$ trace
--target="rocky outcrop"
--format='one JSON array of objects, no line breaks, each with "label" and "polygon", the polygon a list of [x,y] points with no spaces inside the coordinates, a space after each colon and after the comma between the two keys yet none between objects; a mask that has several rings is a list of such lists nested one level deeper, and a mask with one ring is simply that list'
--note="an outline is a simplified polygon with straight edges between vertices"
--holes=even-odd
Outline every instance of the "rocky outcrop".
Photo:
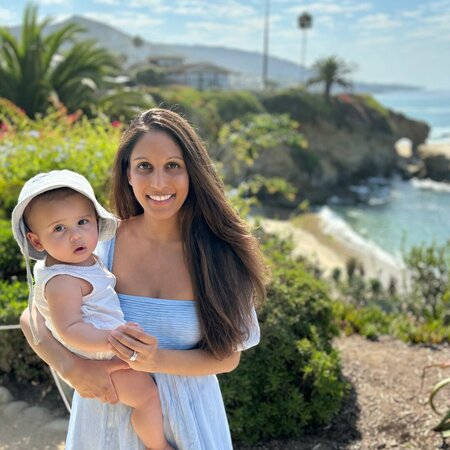
[{"label": "rocky outcrop", "polygon": [[[282,177],[294,185],[299,193],[291,205],[296,205],[304,199],[319,203],[336,194],[346,194],[350,186],[371,177],[388,177],[399,170],[406,178],[423,172],[423,164],[419,159],[417,149],[419,145],[425,141],[429,131],[428,125],[422,122],[408,119],[404,116],[385,109],[368,96],[341,95],[334,98],[332,104],[320,104],[313,112],[313,102],[308,104],[308,109],[302,110],[297,106],[302,104],[298,97],[284,97],[279,101],[266,104],[266,108],[273,107],[276,113],[286,112],[300,123],[300,131],[308,141],[308,151],[317,162],[315,169],[307,168],[290,148],[278,148],[260,152],[252,167],[239,171],[234,179],[226,179],[231,184],[238,184],[245,176],[249,178],[257,174],[269,177]],[[411,152],[407,155],[397,152],[395,148],[396,142],[405,137],[411,145]],[[278,196],[265,195],[263,200],[283,206],[289,206],[287,201]],[[234,155],[223,150],[220,158],[225,168],[232,163]],[[286,105],[285,112],[282,105]]]},{"label": "rocky outcrop", "polygon": [[419,155],[425,166],[425,172],[424,176],[433,180],[438,181],[450,182],[450,144],[426,144],[419,146],[418,151]]}]

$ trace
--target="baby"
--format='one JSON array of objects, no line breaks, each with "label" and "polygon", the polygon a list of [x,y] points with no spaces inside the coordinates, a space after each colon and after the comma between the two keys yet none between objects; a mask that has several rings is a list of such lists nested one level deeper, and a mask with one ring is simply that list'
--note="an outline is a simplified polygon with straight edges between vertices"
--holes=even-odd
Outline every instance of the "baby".
[{"label": "baby", "polygon": [[[66,170],[41,173],[30,179],[23,187],[17,204],[12,214],[13,233],[25,257],[30,288],[30,306],[33,301],[45,320],[46,325],[57,340],[74,353],[89,359],[110,359],[115,355],[110,349],[108,338],[111,331],[125,323],[117,295],[114,290],[115,278],[93,253],[99,240],[108,240],[114,236],[117,226],[117,219],[99,204],[90,184],[82,175]],[[156,386],[149,374],[128,369],[115,371],[111,375],[119,400],[132,408],[131,421],[133,428],[146,447],[150,449],[172,449],[165,439],[160,401]],[[30,279],[29,257],[37,260],[34,269],[34,287]],[[129,360],[135,361],[138,356],[134,351]],[[33,337],[37,343],[35,327],[32,322]]]}]

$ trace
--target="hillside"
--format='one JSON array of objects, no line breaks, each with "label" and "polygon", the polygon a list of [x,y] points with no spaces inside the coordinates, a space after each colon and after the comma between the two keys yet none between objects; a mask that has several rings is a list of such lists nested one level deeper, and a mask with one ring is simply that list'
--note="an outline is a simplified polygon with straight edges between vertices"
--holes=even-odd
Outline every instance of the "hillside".
[{"label": "hillside", "polygon": [[[69,22],[74,22],[85,27],[86,32],[82,37],[94,39],[102,46],[117,54],[126,55],[125,65],[129,67],[139,62],[143,62],[148,56],[163,55],[172,55],[183,56],[187,62],[203,62],[207,61],[227,69],[235,73],[235,87],[256,89],[261,86],[262,53],[216,46],[169,44],[149,42],[145,41],[141,47],[136,47],[133,43],[133,37],[109,25],[80,16],[73,16],[65,21],[50,26],[48,31],[52,31]],[[268,70],[270,79],[274,81],[281,87],[294,86],[303,78],[304,69],[298,64],[273,56],[269,56]],[[354,91],[379,92],[387,90],[416,89],[417,87],[404,85],[367,83],[355,82]],[[10,30],[15,36],[19,35],[20,27],[14,27]]]}]

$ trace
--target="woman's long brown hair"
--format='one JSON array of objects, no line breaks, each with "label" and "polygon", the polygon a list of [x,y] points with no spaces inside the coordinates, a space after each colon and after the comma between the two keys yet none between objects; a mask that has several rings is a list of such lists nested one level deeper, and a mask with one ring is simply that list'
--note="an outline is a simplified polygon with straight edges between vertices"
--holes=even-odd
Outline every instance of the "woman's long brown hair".
[{"label": "woman's long brown hair", "polygon": [[128,182],[128,173],[130,156],[136,143],[146,132],[159,131],[167,133],[181,148],[189,177],[189,192],[180,212],[181,231],[185,255],[197,301],[198,313],[202,336],[200,347],[210,350],[215,356],[221,358],[230,354],[248,338],[253,307],[264,300],[267,269],[257,241],[246,224],[239,216],[226,197],[224,187],[201,140],[188,122],[175,112],[169,110],[154,108],[143,113],[133,121],[123,134],[115,160],[112,178],[112,203],[118,216],[123,220],[143,213],[143,208],[137,201]]}]

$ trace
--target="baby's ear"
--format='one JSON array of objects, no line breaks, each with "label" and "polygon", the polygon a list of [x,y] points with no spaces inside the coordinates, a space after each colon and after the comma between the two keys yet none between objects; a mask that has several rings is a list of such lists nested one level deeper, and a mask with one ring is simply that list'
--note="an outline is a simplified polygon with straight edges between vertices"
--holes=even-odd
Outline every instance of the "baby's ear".
[{"label": "baby's ear", "polygon": [[37,235],[31,232],[27,232],[26,236],[28,240],[35,249],[40,252],[44,251],[44,248],[41,243],[40,240]]}]

